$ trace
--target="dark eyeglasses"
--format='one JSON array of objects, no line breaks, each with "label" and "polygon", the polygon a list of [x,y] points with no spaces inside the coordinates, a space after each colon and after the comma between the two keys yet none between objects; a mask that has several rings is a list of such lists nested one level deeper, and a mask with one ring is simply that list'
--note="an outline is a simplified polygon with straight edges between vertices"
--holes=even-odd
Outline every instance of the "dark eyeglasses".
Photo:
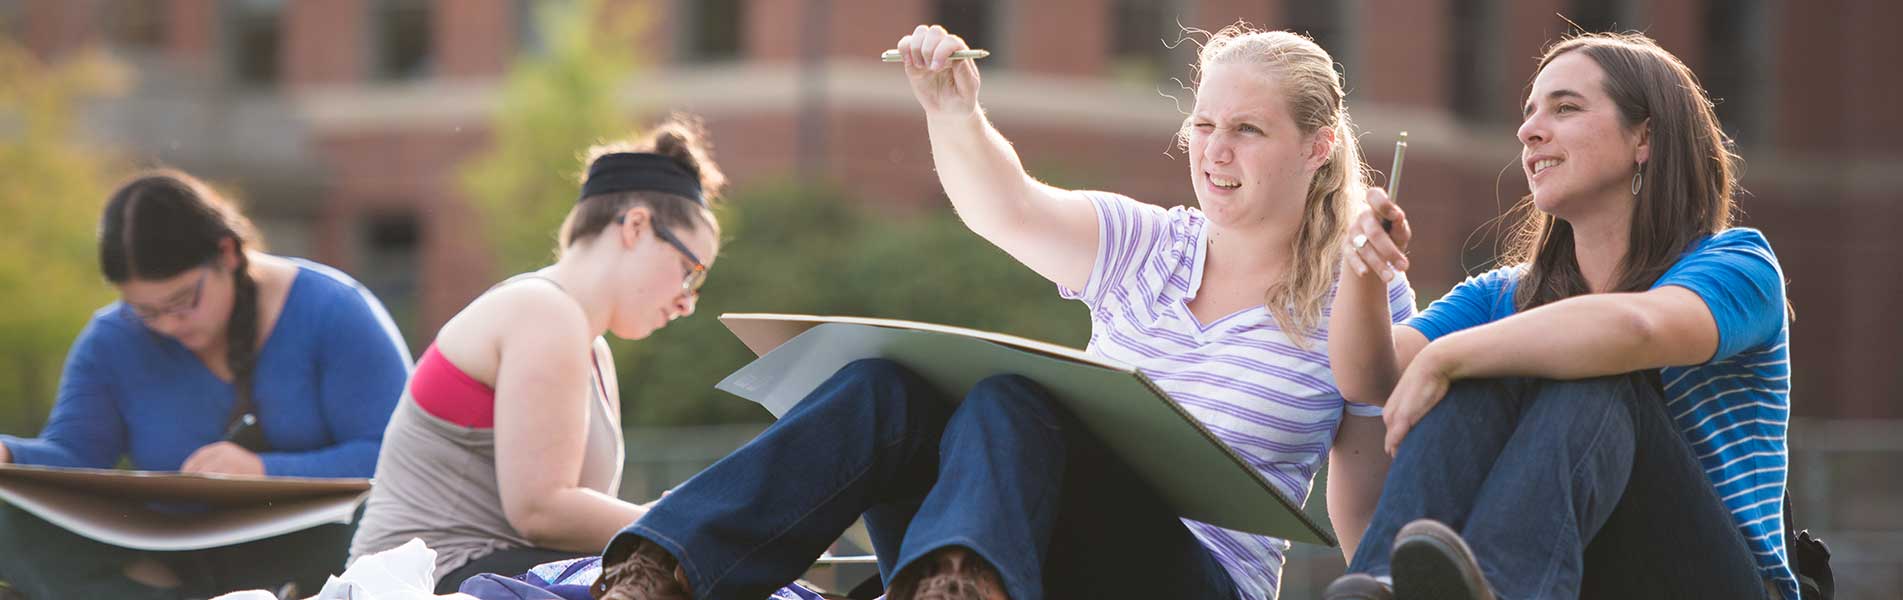
[{"label": "dark eyeglasses", "polygon": [[210,273],[209,265],[205,265],[206,270],[202,273],[193,286],[189,301],[173,301],[169,306],[161,308],[143,307],[127,302],[135,316],[143,321],[152,322],[166,316],[188,314],[199,306],[202,296],[204,285]]},{"label": "dark eyeglasses", "polygon": [[[656,221],[652,225],[656,235],[673,247],[692,263],[684,276],[682,284],[682,291],[690,295],[697,295],[699,290],[706,281],[708,268],[686,245],[667,228]],[[627,215],[623,214],[615,219],[616,224],[624,223]]]}]

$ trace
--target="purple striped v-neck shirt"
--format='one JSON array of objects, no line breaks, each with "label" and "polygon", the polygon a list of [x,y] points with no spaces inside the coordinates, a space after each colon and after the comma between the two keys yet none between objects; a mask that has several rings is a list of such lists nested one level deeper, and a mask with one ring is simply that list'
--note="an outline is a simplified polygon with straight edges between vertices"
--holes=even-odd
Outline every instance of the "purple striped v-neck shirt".
[{"label": "purple striped v-neck shirt", "polygon": [[[1201,286],[1208,222],[1198,209],[1181,207],[1166,209],[1110,193],[1088,192],[1099,217],[1099,249],[1085,290],[1060,289],[1061,296],[1085,301],[1093,314],[1089,353],[1135,366],[1290,499],[1304,503],[1315,474],[1327,454],[1343,414],[1380,416],[1380,408],[1347,402],[1341,396],[1329,367],[1325,328],[1309,333],[1306,347],[1296,346],[1261,305],[1203,324],[1186,307]],[[1275,598],[1288,541],[1235,531],[1186,519],[1185,523],[1231,575],[1242,599]],[[1398,324],[1414,315],[1414,293],[1399,276],[1388,289],[1392,320]]]}]

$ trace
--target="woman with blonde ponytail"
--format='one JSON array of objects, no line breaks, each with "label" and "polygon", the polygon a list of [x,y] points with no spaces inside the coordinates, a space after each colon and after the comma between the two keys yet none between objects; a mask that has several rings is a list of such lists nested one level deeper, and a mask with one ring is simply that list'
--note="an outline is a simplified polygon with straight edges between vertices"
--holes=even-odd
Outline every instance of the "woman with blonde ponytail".
[{"label": "woman with blonde ponytail", "polygon": [[[1326,455],[1334,458],[1329,501],[1337,532],[1351,553],[1373,508],[1386,467],[1378,408],[1344,402],[1328,370],[1325,307],[1333,289],[1346,224],[1366,183],[1341,84],[1328,54],[1306,37],[1234,26],[1210,35],[1200,55],[1195,109],[1177,133],[1198,207],[1167,209],[1112,193],[1063,190],[1034,180],[978,105],[978,68],[947,57],[967,44],[938,26],[921,27],[897,42],[914,95],[924,109],[938,175],[959,215],[972,230],[1090,307],[1093,328],[1089,352],[1138,367],[1287,496],[1303,502]],[[601,599],[761,597],[795,577],[840,531],[864,515],[891,598],[1271,598],[1277,594],[1286,541],[1185,520],[1032,380],[1011,375],[987,379],[953,404],[895,362],[870,360],[847,366],[750,444],[674,491],[607,547]],[[1399,278],[1387,286],[1394,320],[1412,315],[1412,293]]]},{"label": "woman with blonde ponytail", "polygon": [[[123,298],[97,312],[72,346],[52,415],[37,439],[0,436],[0,463],[108,469],[124,461],[135,469],[210,474],[364,478],[372,475],[383,431],[408,371],[409,354],[383,306],[367,289],[343,273],[312,261],[266,254],[250,221],[211,188],[183,171],[157,170],[138,175],[118,188],[108,200],[99,227],[99,260],[103,274]],[[342,566],[349,530],[335,524],[246,544],[191,552],[141,553],[92,541],[7,506],[0,509],[0,578],[31,599],[205,597],[240,588],[277,588],[290,581],[312,590]]]}]

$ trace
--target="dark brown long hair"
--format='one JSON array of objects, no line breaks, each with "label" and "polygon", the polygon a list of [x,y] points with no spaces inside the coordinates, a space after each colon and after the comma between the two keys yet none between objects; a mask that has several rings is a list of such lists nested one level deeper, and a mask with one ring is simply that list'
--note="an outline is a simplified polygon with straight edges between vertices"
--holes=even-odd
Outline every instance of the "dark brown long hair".
[{"label": "dark brown long hair", "polygon": [[230,240],[237,262],[233,272],[234,298],[227,324],[227,365],[232,374],[236,400],[233,414],[250,410],[253,405],[253,374],[256,361],[259,315],[257,282],[249,273],[245,247],[263,248],[252,223],[229,202],[193,176],[177,170],[161,169],[139,174],[115,190],[106,205],[99,228],[99,256],[101,270],[108,280],[118,285],[133,279],[156,280],[170,278],[220,258],[223,240]]},{"label": "dark brown long hair", "polygon": [[[1738,157],[1730,150],[1732,144],[1719,125],[1712,103],[1689,68],[1650,38],[1640,34],[1592,33],[1564,39],[1550,46],[1541,58],[1536,75],[1559,56],[1575,51],[1593,60],[1605,72],[1604,90],[1618,108],[1623,126],[1630,128],[1644,123],[1649,129],[1650,158],[1638,167],[1643,182],[1632,211],[1627,251],[1618,268],[1612,292],[1647,290],[1698,238],[1728,229],[1733,219]],[[1569,223],[1536,209],[1529,194],[1514,209],[1524,212],[1509,241],[1503,264],[1527,266],[1514,297],[1517,308],[1525,310],[1591,291],[1575,257],[1573,229]]]}]

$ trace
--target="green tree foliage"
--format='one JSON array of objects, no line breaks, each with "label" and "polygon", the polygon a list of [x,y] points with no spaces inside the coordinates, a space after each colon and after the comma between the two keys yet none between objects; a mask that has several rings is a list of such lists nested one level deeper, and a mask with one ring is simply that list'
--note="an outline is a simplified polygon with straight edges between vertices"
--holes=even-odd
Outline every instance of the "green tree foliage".
[{"label": "green tree foliage", "polygon": [[11,40],[0,38],[0,231],[0,297],[7,305],[0,313],[0,393],[0,431],[22,434],[35,433],[51,407],[67,348],[95,309],[114,298],[98,271],[94,236],[98,214],[108,191],[113,164],[101,151],[78,141],[76,121],[83,97],[114,93],[124,88],[125,72],[100,53],[81,53],[58,64],[48,64]]},{"label": "green tree foliage", "polygon": [[534,7],[545,52],[518,57],[508,73],[498,112],[492,120],[493,144],[462,169],[463,188],[477,207],[498,266],[505,274],[531,270],[551,262],[557,228],[574,201],[582,168],[580,152],[605,137],[618,137],[631,131],[632,120],[619,106],[618,88],[635,71],[634,40],[645,27],[644,13],[637,10],[609,10],[598,0],[538,4]]},{"label": "green tree foliage", "polygon": [[644,341],[616,344],[627,421],[642,425],[703,424],[767,419],[767,412],[753,403],[711,388],[714,383],[754,358],[715,318],[725,312],[781,312],[902,318],[999,331],[1078,347],[1088,339],[1088,317],[1083,305],[1059,299],[1054,286],[965,228],[947,209],[897,220],[826,187],[766,184],[739,191],[720,213],[726,239],[694,316],[679,320]]}]

